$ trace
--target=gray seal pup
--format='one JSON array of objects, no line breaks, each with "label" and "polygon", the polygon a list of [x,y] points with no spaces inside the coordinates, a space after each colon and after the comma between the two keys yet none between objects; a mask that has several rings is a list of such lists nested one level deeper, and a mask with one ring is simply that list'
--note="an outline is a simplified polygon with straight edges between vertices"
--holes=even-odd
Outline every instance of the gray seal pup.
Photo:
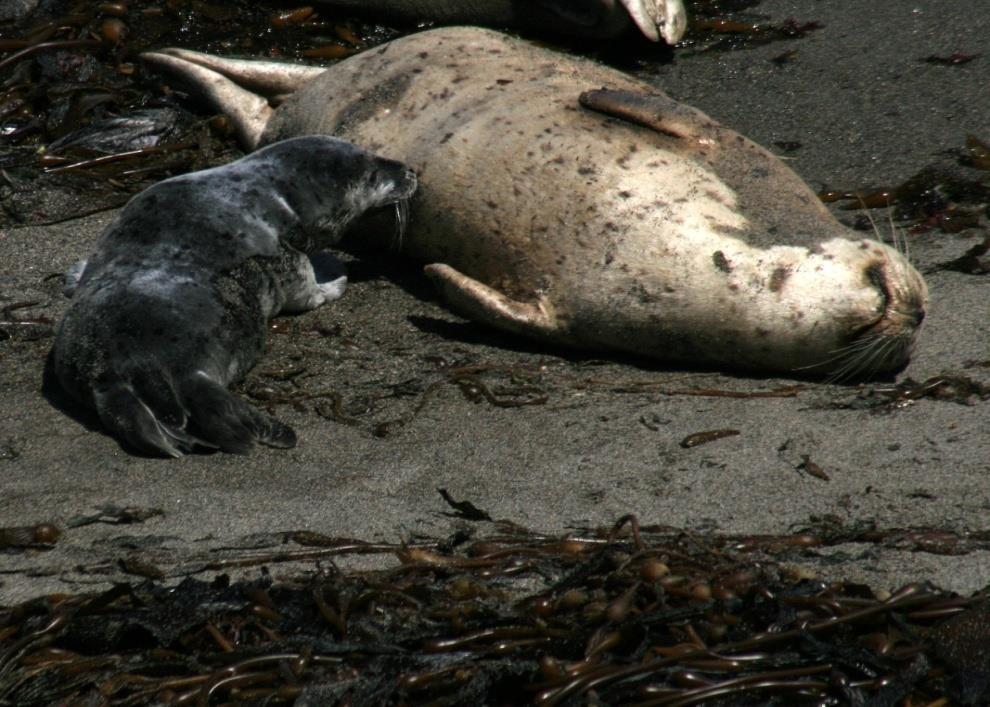
[{"label": "gray seal pup", "polygon": [[[183,75],[233,119],[248,147],[308,132],[338,135],[415,167],[420,181],[402,251],[421,261],[449,304],[471,318],[517,334],[588,349],[624,351],[688,365],[771,372],[803,372],[847,378],[896,370],[905,364],[925,312],[928,291],[922,277],[898,250],[859,235],[836,221],[812,190],[776,156],[697,110],[672,100],[654,87],[590,60],[558,54],[492,31],[476,28],[444,28],[408,36],[346,59],[325,70],[267,62],[239,61],[173,49],[145,57]],[[291,94],[274,110],[259,93]]]},{"label": "gray seal pup", "polygon": [[687,26],[687,15],[682,0],[321,0],[320,4],[340,7],[362,12],[392,21],[434,21],[444,24],[464,24],[526,28],[548,31],[558,34],[599,39],[616,38],[634,26],[648,39],[673,45],[682,38]]},{"label": "gray seal pup", "polygon": [[416,176],[400,162],[382,158],[333,137],[313,136],[281,141],[233,163],[161,181],[131,199],[101,235],[94,251],[82,267],[69,270],[67,287],[73,298],[58,327],[52,353],[53,370],[63,388],[78,401],[96,410],[104,426],[139,451],[178,457],[198,446],[245,454],[256,441],[275,447],[294,447],[296,436],[290,427],[246,403],[225,388],[252,368],[263,351],[267,320],[276,313],[306,311],[342,295],[347,278],[318,283],[308,256],[336,243],[346,225],[369,209],[396,204],[399,210],[416,188]]}]

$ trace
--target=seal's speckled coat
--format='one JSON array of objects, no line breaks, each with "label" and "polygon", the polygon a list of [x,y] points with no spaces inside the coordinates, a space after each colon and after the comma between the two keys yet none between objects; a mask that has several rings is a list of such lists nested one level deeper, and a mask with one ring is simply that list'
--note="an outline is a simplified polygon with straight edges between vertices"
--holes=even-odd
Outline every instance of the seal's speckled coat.
[{"label": "seal's speckled coat", "polygon": [[245,453],[255,440],[286,448],[296,443],[293,430],[229,393],[224,387],[244,375],[262,354],[267,319],[281,311],[305,311],[343,294],[344,278],[319,285],[307,255],[336,243],[345,225],[369,208],[408,199],[417,184],[414,175],[401,164],[378,157],[338,139],[314,136],[284,141],[228,165],[168,179],[149,188],[130,201],[103,234],[75,284],[71,303],[58,328],[53,351],[54,370],[64,388],[77,400],[95,408],[104,424],[139,450],[178,456],[198,445]]}]

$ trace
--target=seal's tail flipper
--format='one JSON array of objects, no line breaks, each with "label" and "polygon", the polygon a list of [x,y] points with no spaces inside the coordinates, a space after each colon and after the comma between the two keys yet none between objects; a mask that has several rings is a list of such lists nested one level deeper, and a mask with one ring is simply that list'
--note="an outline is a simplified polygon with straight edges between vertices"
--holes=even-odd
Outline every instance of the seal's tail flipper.
[{"label": "seal's tail flipper", "polygon": [[178,48],[167,48],[159,51],[142,54],[142,58],[155,59],[156,55],[166,55],[224,76],[240,86],[260,95],[276,100],[292,93],[317,76],[325,72],[325,67],[317,67],[284,62],[234,59]]},{"label": "seal's tail flipper", "polygon": [[[162,379],[145,376],[134,379],[133,384],[122,379],[94,392],[95,406],[104,425],[138,451],[150,454],[180,457],[196,448],[214,449],[243,454],[250,452],[255,441],[274,447],[289,448],[296,444],[296,436],[292,429],[278,420],[254,408],[203,374],[196,374],[182,383],[177,392]],[[196,433],[187,431],[187,423]]]},{"label": "seal's tail flipper", "polygon": [[262,133],[272,113],[267,99],[239,85],[225,74],[191,59],[190,54],[194,57],[207,56],[182,50],[167,50],[163,52],[147,52],[141,55],[142,59],[159,65],[193,84],[207,100],[231,119],[245,148],[252,150],[257,147]]},{"label": "seal's tail flipper", "polygon": [[277,448],[290,448],[296,445],[296,436],[291,427],[251,406],[202,373],[198,373],[182,383],[180,393],[184,406],[190,411],[191,423],[199,437],[226,452],[245,454],[250,451],[255,441]]},{"label": "seal's tail flipper", "polygon": [[162,422],[152,410],[135,392],[131,386],[122,381],[105,389],[95,391],[95,405],[100,418],[105,426],[136,449],[145,453],[179,457],[192,450],[194,446],[211,446],[189,434],[179,427]]},{"label": "seal's tail flipper", "polygon": [[430,264],[423,269],[454,309],[477,321],[488,323],[504,330],[523,335],[566,342],[567,337],[545,302],[528,303],[512,299],[492,287],[472,278],[445,264]]}]

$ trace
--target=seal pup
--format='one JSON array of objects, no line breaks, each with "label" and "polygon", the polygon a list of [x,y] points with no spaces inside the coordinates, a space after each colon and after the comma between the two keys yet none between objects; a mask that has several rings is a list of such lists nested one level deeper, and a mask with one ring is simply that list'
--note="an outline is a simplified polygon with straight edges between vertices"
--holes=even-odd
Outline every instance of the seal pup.
[{"label": "seal pup", "polygon": [[[672,100],[652,86],[592,61],[551,52],[505,35],[478,28],[446,28],[411,35],[351,57],[324,70],[273,63],[231,60],[174,49],[145,57],[188,78],[233,119],[248,147],[300,134],[321,133],[341,136],[415,167],[420,181],[402,251],[428,263],[426,271],[452,306],[469,317],[518,334],[584,348],[619,350],[689,365],[780,372],[800,371],[844,377],[892,371],[904,365],[925,312],[927,290],[923,279],[900,252],[872,239],[865,239],[838,222],[803,181],[774,155],[695,109]],[[283,93],[296,88],[275,110],[257,92]]]},{"label": "seal pup", "polygon": [[267,319],[280,312],[304,312],[342,295],[347,278],[318,283],[308,256],[336,243],[346,226],[368,209],[395,204],[399,210],[416,188],[415,174],[398,162],[385,159],[333,137],[311,136],[281,141],[233,163],[161,181],[131,199],[99,238],[93,255],[66,275],[72,300],[57,329],[53,350],[54,373],[64,389],[82,404],[95,408],[104,426],[139,451],[176,457],[199,446],[246,454],[255,441],[281,448],[295,446],[295,434],[289,426],[249,405],[225,388],[252,368],[262,353]]},{"label": "seal pup", "polygon": [[394,21],[416,22],[430,20],[446,24],[465,24],[529,28],[578,37],[605,39],[618,37],[634,26],[648,39],[655,42],[662,39],[671,46],[681,40],[687,27],[687,15],[682,0],[486,0],[482,3],[475,0],[321,0],[321,4],[345,8]]}]

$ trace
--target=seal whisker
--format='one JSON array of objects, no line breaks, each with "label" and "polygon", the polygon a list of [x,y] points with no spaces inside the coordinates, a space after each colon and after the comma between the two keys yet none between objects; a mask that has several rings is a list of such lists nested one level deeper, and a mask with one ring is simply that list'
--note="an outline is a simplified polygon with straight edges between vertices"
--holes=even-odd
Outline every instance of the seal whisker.
[{"label": "seal whisker", "polygon": [[844,383],[855,378],[857,374],[862,368],[861,363],[865,356],[869,355],[868,349],[853,352],[845,357],[840,367],[826,379],[826,383],[839,384]]},{"label": "seal whisker", "polygon": [[857,362],[862,355],[862,352],[858,351],[836,357],[842,363],[836,370],[825,379],[825,382],[831,384],[838,384],[843,383],[850,379],[854,374],[857,366]]},{"label": "seal whisker", "polygon": [[[906,232],[898,228],[894,220],[894,210],[892,206],[888,211],[888,220],[892,234],[892,236],[896,250],[903,255],[906,261],[911,264],[910,243]],[[900,233],[900,238],[897,237]]]},{"label": "seal whisker", "polygon": [[887,213],[888,223],[891,233],[891,240],[895,249],[901,254],[906,256],[906,239],[899,238],[898,230],[894,224],[893,215],[893,207],[889,207]]},{"label": "seal whisker", "polygon": [[864,351],[858,359],[855,366],[850,373],[854,376],[875,373],[884,359],[885,352],[890,346],[892,340],[878,337],[870,337],[874,345]]},{"label": "seal whisker", "polygon": [[409,206],[408,200],[405,199],[395,202],[396,219],[392,246],[395,251],[401,251],[403,240],[408,222]]},{"label": "seal whisker", "polygon": [[822,367],[835,361],[839,363],[838,368],[824,380],[828,383],[840,383],[853,378],[867,370],[874,372],[879,371],[877,364],[883,362],[887,357],[882,351],[894,342],[890,339],[879,335],[873,335],[859,338],[846,345],[833,350],[831,356],[813,366],[803,367],[808,368]]},{"label": "seal whisker", "polygon": [[886,361],[891,358],[891,354],[899,349],[897,338],[892,337],[872,336],[871,339],[874,345],[871,349],[865,351],[858,364],[854,374],[870,376],[875,374],[881,370],[885,365]]},{"label": "seal whisker", "polygon": [[877,239],[882,242],[883,238],[875,221],[866,203],[861,194],[856,195],[860,205],[860,209],[864,211],[867,218]]}]

